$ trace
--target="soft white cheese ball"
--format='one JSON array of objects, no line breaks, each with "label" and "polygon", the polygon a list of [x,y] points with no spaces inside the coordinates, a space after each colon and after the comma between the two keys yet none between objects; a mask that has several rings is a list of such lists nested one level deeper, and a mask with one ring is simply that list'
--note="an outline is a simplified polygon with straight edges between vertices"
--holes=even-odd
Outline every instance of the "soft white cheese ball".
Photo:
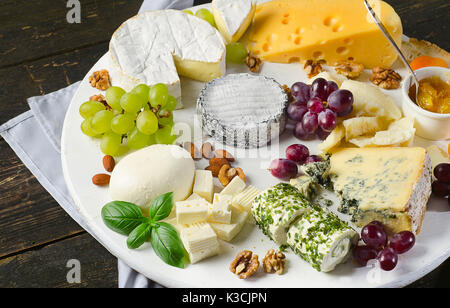
[{"label": "soft white cheese ball", "polygon": [[191,192],[193,184],[195,171],[195,165],[190,153],[178,146],[172,145],[153,145],[133,153],[127,156],[119,162],[113,170],[109,186],[110,196],[113,200],[130,202],[136,204],[144,210],[148,208],[152,200],[162,194],[169,192],[174,192],[174,202],[183,200],[188,197]]}]

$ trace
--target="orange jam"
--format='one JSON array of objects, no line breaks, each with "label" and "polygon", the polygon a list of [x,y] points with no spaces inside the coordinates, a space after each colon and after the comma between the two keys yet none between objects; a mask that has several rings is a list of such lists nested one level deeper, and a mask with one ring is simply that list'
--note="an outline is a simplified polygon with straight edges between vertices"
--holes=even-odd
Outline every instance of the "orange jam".
[{"label": "orange jam", "polygon": [[[438,76],[433,76],[419,81],[419,88],[417,100],[417,104],[422,108],[428,111],[436,113],[446,114],[450,114],[450,84],[444,81]],[[409,95],[412,100],[415,101],[415,84],[409,89]]]}]

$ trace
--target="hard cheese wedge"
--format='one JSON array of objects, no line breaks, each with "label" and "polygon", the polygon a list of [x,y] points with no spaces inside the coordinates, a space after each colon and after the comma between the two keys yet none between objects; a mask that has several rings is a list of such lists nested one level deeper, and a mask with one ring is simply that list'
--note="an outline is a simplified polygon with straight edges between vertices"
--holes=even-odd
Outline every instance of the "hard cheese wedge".
[{"label": "hard cheese wedge", "polygon": [[226,50],[224,42],[219,32],[206,21],[177,10],[163,10],[142,13],[124,22],[112,36],[109,49],[113,62],[123,74],[136,84],[141,83],[152,85],[159,83],[166,84],[169,88],[171,95],[178,99],[181,97],[181,91],[179,75],[202,81],[207,82],[224,75],[226,69],[225,58]]},{"label": "hard cheese wedge", "polygon": [[222,35],[228,43],[237,41],[241,38],[252,22],[256,8],[256,0],[214,0],[212,3],[212,9],[217,27]]},{"label": "hard cheese wedge", "polygon": [[195,224],[188,226],[182,228],[180,234],[181,239],[185,248],[188,253],[192,264],[196,263],[204,259],[218,254],[220,250],[218,239],[216,234],[208,223],[202,223],[198,224]]},{"label": "hard cheese wedge", "polygon": [[[250,35],[250,51],[271,62],[286,63],[304,61],[310,59],[325,59],[328,64],[332,65],[339,61],[351,58],[355,61],[362,64],[367,68],[380,67],[390,67],[397,58],[397,54],[369,16],[363,2],[359,0],[276,0],[258,5]],[[383,1],[371,0],[370,3],[398,45],[401,45],[402,29],[401,20],[392,7]]]},{"label": "hard cheese wedge", "polygon": [[388,231],[395,233],[407,230],[415,233],[419,233],[426,209],[426,205],[431,193],[431,161],[424,148],[347,148],[338,150],[332,154],[331,159],[330,177],[335,191],[341,198],[341,212],[353,215],[353,221],[359,226],[363,226],[375,220],[382,222]]}]

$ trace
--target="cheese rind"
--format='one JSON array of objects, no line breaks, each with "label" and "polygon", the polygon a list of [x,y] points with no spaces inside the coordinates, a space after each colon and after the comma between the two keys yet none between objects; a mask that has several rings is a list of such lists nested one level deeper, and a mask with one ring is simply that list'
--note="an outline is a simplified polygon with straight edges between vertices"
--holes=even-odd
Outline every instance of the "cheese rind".
[{"label": "cheese rind", "polygon": [[231,209],[232,215],[230,224],[210,223],[211,226],[214,230],[219,238],[223,240],[228,242],[232,240],[237,236],[244,226],[246,222],[249,215],[248,212],[242,211],[237,208],[233,207]]},{"label": "cheese rind", "polygon": [[198,200],[193,200],[176,202],[176,215],[178,224],[187,224],[187,225],[196,223],[200,222],[204,222],[207,220],[209,208],[209,204],[206,200],[202,199],[196,199]]},{"label": "cheese rind", "polygon": [[213,176],[211,171],[207,170],[196,170],[195,173],[195,178],[194,183],[193,192],[206,200],[211,203],[213,200],[214,189]]},{"label": "cheese rind", "polygon": [[[249,49],[267,61],[283,63],[301,62],[311,59],[325,59],[329,65],[333,65],[337,62],[351,58],[356,62],[363,64],[366,68],[381,67],[390,67],[397,58],[397,54],[370,17],[362,0],[276,0],[258,5],[253,24],[251,28]],[[382,1],[370,0],[371,4],[397,44],[401,47],[403,30],[400,18],[389,4]]]},{"label": "cheese rind", "polygon": [[246,186],[245,182],[238,176],[235,176],[227,186],[222,190],[220,194],[229,195],[234,196],[238,194],[244,190]]},{"label": "cheese rind", "polygon": [[431,194],[431,161],[424,148],[348,148],[336,151],[331,157],[330,177],[335,191],[341,198],[341,212],[351,214],[353,220],[357,226],[363,226],[373,220],[381,221],[389,232],[411,231],[416,234],[420,232],[422,222],[426,209],[426,205]]},{"label": "cheese rind", "polygon": [[216,24],[220,32],[225,39],[227,43],[238,41],[242,36],[250,25],[253,19],[256,9],[256,4],[254,0],[212,0],[212,10]]},{"label": "cheese rind", "polygon": [[195,224],[188,226],[183,227],[180,233],[180,237],[187,252],[189,256],[191,264],[197,263],[198,262],[209,257],[214,256],[218,254],[220,250],[218,239],[216,234],[212,228],[208,223],[201,223],[199,224]]},{"label": "cheese rind", "polygon": [[180,75],[205,82],[207,82],[224,75],[226,70],[225,66],[226,50],[224,42],[219,32],[206,21],[177,10],[161,10],[144,12],[128,20],[121,25],[112,36],[109,49],[113,62],[123,74],[129,78],[133,84],[143,83],[150,85],[161,83],[167,85],[171,94],[177,99],[181,98]]},{"label": "cheese rind", "polygon": [[231,218],[232,214],[231,211],[232,201],[233,197],[231,195],[221,194],[215,194],[214,197],[214,201],[212,207],[210,218],[209,218],[211,222],[226,224],[228,224],[231,222]]}]

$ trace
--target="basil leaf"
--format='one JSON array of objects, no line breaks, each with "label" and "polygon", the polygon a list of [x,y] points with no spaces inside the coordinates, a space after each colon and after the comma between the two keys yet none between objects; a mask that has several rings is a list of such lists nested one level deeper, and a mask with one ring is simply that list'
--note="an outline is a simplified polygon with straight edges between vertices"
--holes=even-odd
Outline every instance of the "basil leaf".
[{"label": "basil leaf", "polygon": [[151,235],[150,240],[153,248],[156,254],[166,263],[170,265],[175,267],[184,268],[184,247],[178,233],[174,227],[169,224],[162,222],[158,222],[160,223],[155,224],[151,230]]},{"label": "basil leaf", "polygon": [[133,230],[130,234],[127,240],[127,245],[129,249],[136,249],[140,247],[149,239],[152,227],[151,224],[147,224],[143,223]]},{"label": "basil leaf", "polygon": [[170,214],[172,210],[173,206],[173,192],[169,192],[158,197],[151,202],[149,210],[149,217],[154,221],[158,221],[167,218]]},{"label": "basil leaf", "polygon": [[149,221],[143,215],[141,209],[137,206],[131,203],[120,201],[114,201],[107,204],[103,207],[101,212],[103,221],[108,228],[116,232],[127,236],[136,228],[143,223]]}]

